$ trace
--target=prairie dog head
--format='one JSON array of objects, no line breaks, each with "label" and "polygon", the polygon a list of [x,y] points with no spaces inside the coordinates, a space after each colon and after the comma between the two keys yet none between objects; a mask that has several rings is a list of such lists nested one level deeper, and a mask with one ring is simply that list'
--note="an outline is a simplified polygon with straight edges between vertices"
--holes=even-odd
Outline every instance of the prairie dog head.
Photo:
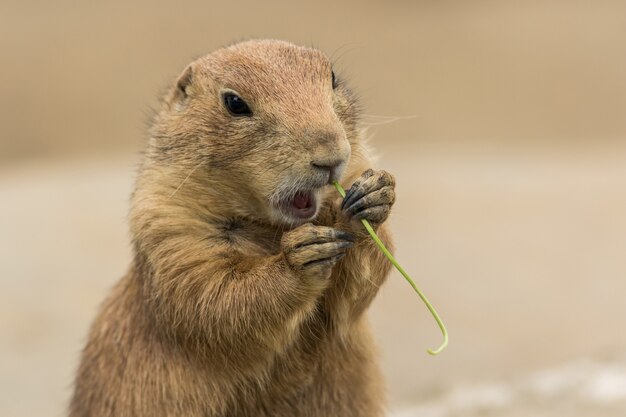
[{"label": "prairie dog head", "polygon": [[277,224],[293,226],[309,221],[316,216],[324,193],[328,191],[333,180],[339,179],[345,174],[357,136],[356,124],[357,107],[347,88],[336,78],[329,60],[318,50],[296,46],[287,42],[268,40],[256,40],[236,44],[216,51],[192,63],[184,70],[167,96],[152,130],[151,152],[161,164],[167,164],[170,171],[175,171],[178,179],[187,178],[196,194],[219,191],[232,214],[259,218]]}]

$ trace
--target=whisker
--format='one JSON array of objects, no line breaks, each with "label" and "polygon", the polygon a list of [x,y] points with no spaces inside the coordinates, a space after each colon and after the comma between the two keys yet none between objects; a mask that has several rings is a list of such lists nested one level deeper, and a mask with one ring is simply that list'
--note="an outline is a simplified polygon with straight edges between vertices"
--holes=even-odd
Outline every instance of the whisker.
[{"label": "whisker", "polygon": [[169,197],[170,199],[174,197],[174,196],[181,188],[190,177],[200,166],[204,164],[204,161],[202,161],[196,165],[189,173],[179,185],[175,190]]},{"label": "whisker", "polygon": [[335,49],[329,58],[329,60],[334,66],[339,63],[346,54],[350,53],[359,48],[363,48],[363,44],[360,42],[350,42],[342,45]]},{"label": "whisker", "polygon": [[[398,121],[412,119],[418,116],[413,115],[409,116],[384,116],[368,115],[364,115],[360,123],[367,127],[383,125],[398,122]],[[367,121],[367,117],[371,117],[372,121]]]}]

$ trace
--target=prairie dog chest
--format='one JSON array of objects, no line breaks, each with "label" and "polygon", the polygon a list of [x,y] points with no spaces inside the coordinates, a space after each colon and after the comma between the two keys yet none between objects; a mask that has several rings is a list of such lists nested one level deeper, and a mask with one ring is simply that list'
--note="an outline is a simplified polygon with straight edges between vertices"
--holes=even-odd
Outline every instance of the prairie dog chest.
[{"label": "prairie dog chest", "polygon": [[280,252],[280,243],[282,235],[284,231],[277,228],[276,229],[244,219],[228,219],[219,225],[219,234],[220,240],[233,248],[245,254],[268,255],[276,254]]}]

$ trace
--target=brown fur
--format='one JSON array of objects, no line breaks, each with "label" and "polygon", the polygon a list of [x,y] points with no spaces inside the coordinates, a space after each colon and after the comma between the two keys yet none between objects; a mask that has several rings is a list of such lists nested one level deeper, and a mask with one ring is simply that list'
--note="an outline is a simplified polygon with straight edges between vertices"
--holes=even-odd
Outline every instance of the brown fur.
[{"label": "brown fur", "polygon": [[[131,226],[135,257],[127,275],[113,289],[92,326],[77,377],[69,416],[150,416],[379,416],[383,414],[382,384],[364,311],[370,305],[390,266],[364,232],[356,214],[342,211],[335,189],[328,185],[315,190],[322,204],[312,223],[302,224],[273,209],[270,201],[287,186],[317,180],[309,161],[342,159],[348,163],[340,181],[346,189],[371,165],[358,133],[358,110],[353,97],[341,82],[334,91],[331,84],[331,64],[321,52],[278,41],[249,41],[216,51],[190,64],[169,93],[153,125],[149,144],[132,199]],[[383,223],[393,202],[393,178],[383,172],[369,171],[358,180],[371,210],[359,214],[375,223],[381,238],[389,245],[389,233]],[[252,106],[252,118],[234,118],[225,110],[219,93],[225,88],[236,91]],[[357,235],[353,247],[349,240],[336,231],[347,231]],[[384,186],[384,192],[368,192]],[[309,262],[323,255],[322,262]]]}]

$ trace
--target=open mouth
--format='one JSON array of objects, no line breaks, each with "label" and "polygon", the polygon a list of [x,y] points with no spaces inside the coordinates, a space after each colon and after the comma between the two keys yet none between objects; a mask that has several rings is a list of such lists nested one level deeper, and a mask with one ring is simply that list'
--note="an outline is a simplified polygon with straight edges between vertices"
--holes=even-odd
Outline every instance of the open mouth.
[{"label": "open mouth", "polygon": [[298,191],[290,200],[286,201],[285,208],[290,215],[299,219],[308,219],[313,217],[317,211],[317,203],[315,194],[311,191]]}]

